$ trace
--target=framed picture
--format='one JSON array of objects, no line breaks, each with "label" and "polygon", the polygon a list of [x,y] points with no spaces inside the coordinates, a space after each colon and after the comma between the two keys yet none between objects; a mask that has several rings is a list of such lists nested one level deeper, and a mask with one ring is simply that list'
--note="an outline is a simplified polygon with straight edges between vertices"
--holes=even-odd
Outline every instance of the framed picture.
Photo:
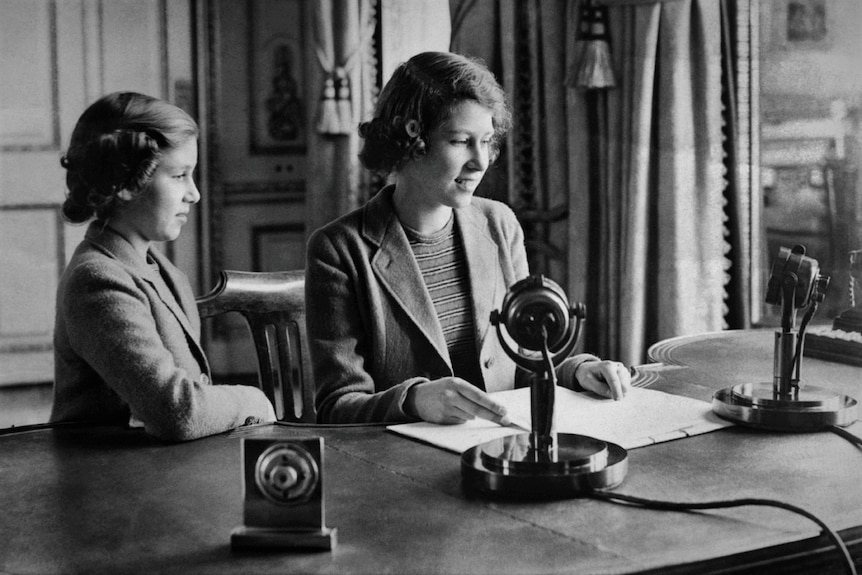
[{"label": "framed picture", "polygon": [[252,227],[252,254],[253,270],[265,272],[304,269],[305,263],[305,247],[304,226],[300,224],[279,224],[277,225],[261,225]]},{"label": "framed picture", "polygon": [[828,0],[773,0],[772,29],[773,42],[776,46],[787,49],[825,49],[832,46],[832,12],[834,8]]},{"label": "framed picture", "polygon": [[249,13],[249,53],[251,62],[249,68],[250,141],[252,154],[303,153],[307,148],[307,124],[305,116],[304,85],[303,17],[302,0],[249,0],[247,5]]}]

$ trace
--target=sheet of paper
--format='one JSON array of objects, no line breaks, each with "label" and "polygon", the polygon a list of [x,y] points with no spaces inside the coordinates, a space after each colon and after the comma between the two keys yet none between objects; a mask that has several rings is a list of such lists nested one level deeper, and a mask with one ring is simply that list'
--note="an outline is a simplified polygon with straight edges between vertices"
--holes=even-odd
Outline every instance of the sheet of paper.
[{"label": "sheet of paper", "polygon": [[[716,416],[707,402],[650,389],[632,388],[623,401],[615,401],[558,387],[556,391],[555,425],[558,433],[576,433],[615,443],[626,449],[631,449],[717,430],[734,424]],[[473,446],[495,438],[526,432],[518,427],[504,427],[486,420],[475,419],[459,425],[440,425],[423,422],[393,425],[386,427],[391,431],[426,442],[454,452],[460,453]],[[510,418],[519,425],[530,428],[530,390],[525,388],[495,393],[494,398],[506,406]]]}]

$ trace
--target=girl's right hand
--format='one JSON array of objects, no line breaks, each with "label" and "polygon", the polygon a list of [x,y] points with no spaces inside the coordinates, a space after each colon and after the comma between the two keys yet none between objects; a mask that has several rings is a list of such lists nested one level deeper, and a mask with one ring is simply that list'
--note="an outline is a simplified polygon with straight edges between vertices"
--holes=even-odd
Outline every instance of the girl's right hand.
[{"label": "girl's right hand", "polygon": [[444,377],[439,379],[420,383],[412,386],[408,391],[405,401],[405,407],[407,412],[429,422],[441,424],[458,424],[478,417],[506,426],[512,423],[507,416],[505,407],[496,402],[485,392],[463,379],[456,377]]}]

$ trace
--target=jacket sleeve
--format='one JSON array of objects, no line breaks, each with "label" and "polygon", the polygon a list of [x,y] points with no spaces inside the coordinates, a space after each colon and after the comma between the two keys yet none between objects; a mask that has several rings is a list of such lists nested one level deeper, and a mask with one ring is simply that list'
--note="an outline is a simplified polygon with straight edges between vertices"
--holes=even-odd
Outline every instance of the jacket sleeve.
[{"label": "jacket sleeve", "polygon": [[179,325],[160,326],[154,314],[153,303],[128,272],[116,265],[92,264],[71,274],[65,293],[63,310],[69,340],[73,349],[129,407],[132,415],[143,423],[147,433],[168,441],[185,441],[225,431],[252,422],[274,421],[272,404],[258,388],[239,385],[211,385],[189,353],[186,366],[178,359],[189,346],[185,333]]},{"label": "jacket sleeve", "polygon": [[411,378],[378,392],[371,372],[372,353],[372,335],[369,331],[370,315],[368,293],[358,270],[357,259],[364,256],[351,253],[351,248],[356,248],[348,240],[333,241],[325,229],[314,233],[309,240],[306,264],[306,317],[309,339],[309,346],[316,386],[317,421],[324,423],[397,422],[413,419],[402,410],[408,387],[428,379],[420,377]]}]

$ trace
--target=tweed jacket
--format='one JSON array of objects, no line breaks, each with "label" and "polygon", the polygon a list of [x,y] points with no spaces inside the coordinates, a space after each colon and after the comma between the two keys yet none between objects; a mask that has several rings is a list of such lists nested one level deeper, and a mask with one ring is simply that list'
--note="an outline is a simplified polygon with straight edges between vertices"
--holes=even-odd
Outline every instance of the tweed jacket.
[{"label": "tweed jacket", "polygon": [[199,342],[200,320],[191,287],[186,276],[156,250],[150,250],[149,255],[163,272],[146,263],[126,240],[101,222],[93,222],[64,272],[58,290],[54,335],[55,377],[52,421],[83,420],[127,424],[131,418],[143,423],[147,433],[168,441],[188,440],[224,431],[247,423],[273,420],[272,405],[258,388],[239,385],[211,385],[209,365]]},{"label": "tweed jacket", "polygon": [[[445,339],[430,297],[404,231],[393,209],[393,186],[387,186],[361,208],[317,230],[309,239],[306,275],[307,328],[315,381],[318,421],[332,423],[409,421],[403,406],[409,386],[453,374]],[[486,392],[510,389],[516,386],[516,365],[505,353],[490,319],[492,310],[499,309],[510,285],[529,275],[522,230],[510,208],[499,202],[474,196],[471,205],[453,211],[464,245],[469,277],[477,349]],[[584,353],[565,368],[570,375],[579,363],[593,357]],[[526,382],[523,373],[517,377],[519,385]]]}]

